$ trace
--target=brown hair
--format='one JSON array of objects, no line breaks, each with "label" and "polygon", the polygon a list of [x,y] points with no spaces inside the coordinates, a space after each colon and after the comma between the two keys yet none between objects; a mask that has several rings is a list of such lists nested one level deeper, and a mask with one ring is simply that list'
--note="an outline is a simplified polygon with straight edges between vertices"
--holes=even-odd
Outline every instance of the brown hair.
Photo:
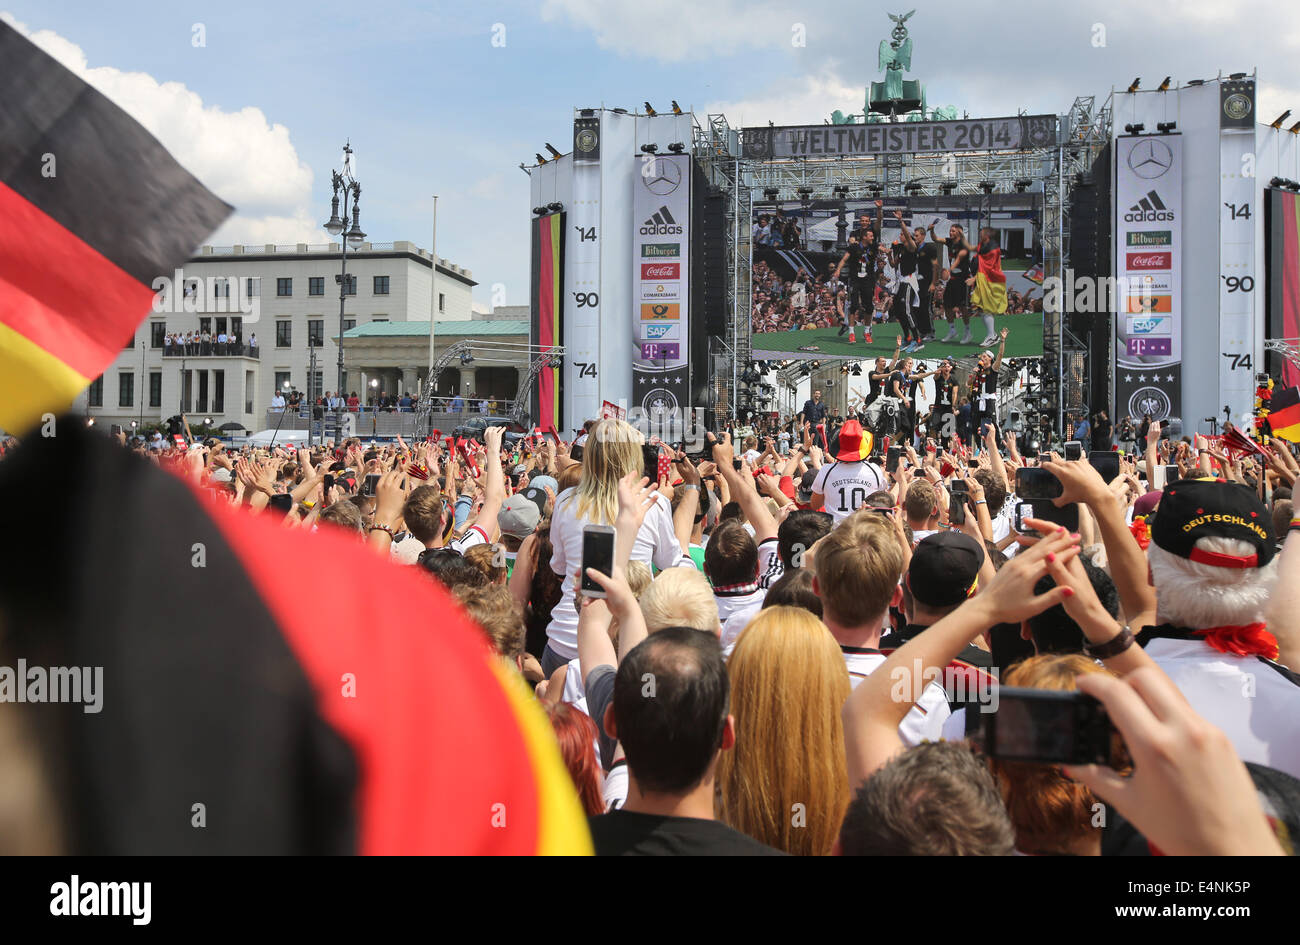
[{"label": "brown hair", "polygon": [[508,572],[505,566],[503,556],[498,558],[497,549],[499,545],[479,544],[470,548],[463,553],[464,558],[482,572],[488,584],[504,584],[507,578]]},{"label": "brown hair", "polygon": [[813,565],[826,615],[843,626],[857,627],[879,619],[888,607],[902,574],[903,558],[891,524],[880,514],[861,514],[850,516],[818,543]]},{"label": "brown hair", "polygon": [[429,485],[421,485],[412,490],[404,505],[402,516],[406,527],[415,538],[428,546],[434,545],[442,530],[443,503],[441,493],[436,487]]},{"label": "brown hair", "polygon": [[925,522],[939,511],[939,500],[933,484],[926,480],[914,480],[910,485],[904,498],[903,505],[904,512],[910,521]]},{"label": "brown hair", "polygon": [[523,617],[508,589],[501,584],[490,584],[482,587],[463,586],[456,589],[456,594],[464,608],[483,631],[493,651],[499,655],[512,661],[523,655],[525,644],[525,630]]}]

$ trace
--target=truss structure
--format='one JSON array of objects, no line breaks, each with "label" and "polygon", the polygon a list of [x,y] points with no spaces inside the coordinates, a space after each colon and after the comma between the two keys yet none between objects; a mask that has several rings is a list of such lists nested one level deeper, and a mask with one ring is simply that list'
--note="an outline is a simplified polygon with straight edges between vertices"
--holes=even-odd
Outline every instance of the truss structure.
[{"label": "truss structure", "polygon": [[[435,395],[439,375],[454,362],[471,363],[482,361],[503,364],[519,364],[527,360],[528,368],[518,386],[515,397],[510,403],[508,413],[510,419],[522,425],[529,425],[529,402],[533,386],[542,370],[549,367],[559,367],[564,354],[564,348],[558,345],[545,347],[523,343],[464,339],[447,347],[429,367],[428,377],[415,410],[416,415],[415,430],[426,431],[433,429],[432,417],[436,412]],[[471,358],[469,362],[462,360],[467,356]]]}]

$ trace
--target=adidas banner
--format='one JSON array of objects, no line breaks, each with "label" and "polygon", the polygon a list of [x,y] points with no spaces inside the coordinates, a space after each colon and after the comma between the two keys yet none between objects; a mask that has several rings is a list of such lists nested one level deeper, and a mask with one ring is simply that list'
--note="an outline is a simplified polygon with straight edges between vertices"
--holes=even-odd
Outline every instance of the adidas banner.
[{"label": "adidas banner", "polygon": [[633,205],[633,291],[634,347],[632,406],[641,408],[653,426],[656,418],[670,419],[688,407],[689,377],[688,351],[689,329],[689,295],[688,291],[691,161],[688,155],[641,155]]},{"label": "adidas banner", "polygon": [[1177,134],[1119,137],[1116,150],[1115,207],[1115,271],[1117,286],[1115,365],[1115,408],[1119,415],[1131,414],[1139,420],[1149,413],[1155,421],[1181,416],[1181,369],[1182,137]]}]

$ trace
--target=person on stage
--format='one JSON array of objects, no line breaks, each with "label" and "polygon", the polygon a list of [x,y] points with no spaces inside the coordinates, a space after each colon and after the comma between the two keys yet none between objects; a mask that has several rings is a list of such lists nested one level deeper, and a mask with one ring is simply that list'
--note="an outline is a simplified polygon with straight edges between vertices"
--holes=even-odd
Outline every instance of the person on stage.
[{"label": "person on stage", "polygon": [[953,376],[954,360],[950,357],[943,360],[934,374],[935,397],[927,423],[927,434],[948,448],[952,438],[957,435],[956,409],[959,402],[959,386]]},{"label": "person on stage", "polygon": [[998,377],[1002,362],[1009,329],[1004,327],[999,334],[1000,340],[996,357],[989,351],[984,351],[979,356],[977,369],[973,376],[973,425],[975,435],[982,438],[984,434],[984,424],[988,423],[997,428]]},{"label": "person on stage", "polygon": [[926,241],[927,228],[933,237],[933,221],[928,228],[915,227],[912,233],[917,259],[917,281],[919,296],[918,306],[913,317],[923,343],[936,340],[933,324],[932,313],[934,279],[938,261],[937,240]]},{"label": "person on stage", "polygon": [[[843,269],[848,264],[849,302],[844,323],[848,327],[849,343],[856,343],[855,330],[859,317],[864,321],[864,342],[869,345],[873,342],[871,334],[879,247],[879,235],[883,222],[883,200],[877,199],[875,203],[877,210],[877,220],[874,229],[870,224],[868,215],[864,213],[859,217],[859,227],[851,233],[848,247],[834,271],[831,280],[838,280]],[[840,334],[845,333],[842,326]]]},{"label": "person on stage", "polygon": [[[950,330],[943,339],[943,343],[953,343],[957,337],[957,318],[961,317],[964,327],[962,339],[956,343],[964,345],[971,343],[970,316],[970,288],[967,281],[973,278],[971,251],[967,247],[962,227],[954,224],[950,226],[948,239],[944,241],[947,249],[949,268],[942,274],[946,282],[943,295],[942,308],[944,316],[950,323]],[[930,231],[933,237],[933,223]]]},{"label": "person on stage", "polygon": [[994,315],[1006,314],[1008,303],[1006,277],[1001,268],[1000,251],[996,231],[990,227],[985,227],[980,230],[978,246],[974,247],[967,243],[965,247],[977,257],[978,267],[973,276],[966,280],[971,289],[971,301],[974,308],[978,309],[988,334],[980,346],[989,348],[999,340],[995,327]]}]

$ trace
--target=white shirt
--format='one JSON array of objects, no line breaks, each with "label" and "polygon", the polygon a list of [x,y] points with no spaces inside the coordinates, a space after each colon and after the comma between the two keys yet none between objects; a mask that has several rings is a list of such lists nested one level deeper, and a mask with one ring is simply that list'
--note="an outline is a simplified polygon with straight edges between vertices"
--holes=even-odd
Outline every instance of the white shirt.
[{"label": "white shirt", "polygon": [[831,514],[836,525],[865,503],[867,496],[885,488],[884,476],[876,465],[867,461],[850,462],[838,461],[821,467],[813,483],[813,493],[824,495],[824,511]]},{"label": "white shirt", "polygon": [[1242,760],[1268,766],[1300,779],[1300,687],[1269,665],[1253,656],[1239,656],[1218,652],[1202,641],[1155,638],[1146,643],[1145,651],[1170,677],[1194,709],[1226,734]]},{"label": "white shirt", "polygon": [[[911,747],[926,741],[937,741],[942,738],[944,723],[952,713],[944,688],[934,681],[927,684],[920,697],[899,725],[899,735],[904,744]],[[887,656],[875,650],[853,648],[843,649],[852,687],[856,688],[858,684],[886,661]]]},{"label": "white shirt", "polygon": [[[576,636],[578,616],[574,603],[573,573],[581,567],[584,525],[594,523],[590,518],[577,518],[576,487],[561,492],[556,500],[550,535],[553,548],[551,563],[552,570],[563,577],[563,596],[553,609],[547,631],[550,647],[565,660],[577,657]],[[678,565],[683,556],[674,531],[670,503],[661,495],[657,495],[655,503],[647,514],[634,543],[631,558],[654,566],[661,570]],[[693,568],[694,562],[686,557],[686,563]]]},{"label": "white shirt", "polygon": [[273,396],[271,403],[272,409],[277,410],[283,410],[285,406],[285,400],[283,396],[278,393]]}]

